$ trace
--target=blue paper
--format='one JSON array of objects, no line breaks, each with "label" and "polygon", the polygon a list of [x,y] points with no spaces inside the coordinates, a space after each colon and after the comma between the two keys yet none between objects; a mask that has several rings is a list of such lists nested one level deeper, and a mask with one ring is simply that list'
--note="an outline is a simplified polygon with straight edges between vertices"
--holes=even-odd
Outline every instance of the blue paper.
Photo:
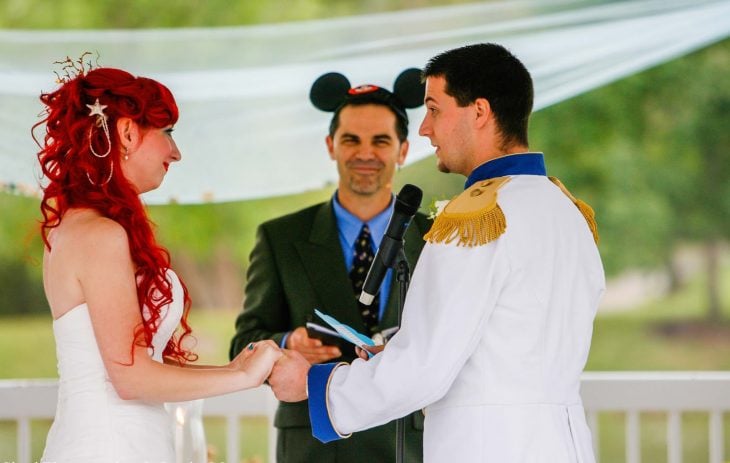
[{"label": "blue paper", "polygon": [[[375,342],[370,337],[358,332],[350,326],[340,322],[333,317],[325,314],[316,309],[314,309],[316,315],[318,316],[339,333],[342,338],[361,348],[364,346],[375,346]],[[372,353],[368,352],[368,356],[372,357]]]}]

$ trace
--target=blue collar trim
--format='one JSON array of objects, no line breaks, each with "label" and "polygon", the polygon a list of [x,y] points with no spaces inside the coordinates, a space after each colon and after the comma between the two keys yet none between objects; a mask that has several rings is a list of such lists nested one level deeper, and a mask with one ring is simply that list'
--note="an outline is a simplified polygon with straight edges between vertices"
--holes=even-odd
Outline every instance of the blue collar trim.
[{"label": "blue collar trim", "polygon": [[478,181],[510,175],[535,175],[546,176],[546,171],[543,154],[541,153],[522,153],[518,154],[507,155],[493,159],[477,167],[468,177],[465,183],[465,190]]}]

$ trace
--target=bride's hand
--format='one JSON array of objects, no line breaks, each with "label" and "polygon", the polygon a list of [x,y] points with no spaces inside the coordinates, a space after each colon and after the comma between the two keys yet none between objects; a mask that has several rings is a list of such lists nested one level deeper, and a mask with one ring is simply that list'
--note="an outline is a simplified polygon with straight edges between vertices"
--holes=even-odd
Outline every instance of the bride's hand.
[{"label": "bride's hand", "polygon": [[266,340],[250,344],[239,353],[229,364],[231,368],[245,372],[247,376],[255,382],[251,387],[261,385],[270,374],[274,364],[282,355],[281,349],[271,340]]}]

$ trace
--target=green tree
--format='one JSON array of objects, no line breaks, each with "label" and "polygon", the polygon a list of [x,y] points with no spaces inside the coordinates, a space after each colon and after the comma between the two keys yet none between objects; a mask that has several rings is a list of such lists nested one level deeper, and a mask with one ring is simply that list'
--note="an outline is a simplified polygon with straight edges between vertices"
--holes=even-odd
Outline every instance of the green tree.
[{"label": "green tree", "polygon": [[721,314],[719,260],[721,245],[730,234],[730,129],[730,39],[707,48],[544,110],[535,115],[532,145],[546,151],[552,173],[562,178],[576,195],[588,201],[596,210],[602,237],[601,250],[609,275],[628,267],[654,267],[665,264],[671,269],[672,257],[677,245],[689,241],[705,245],[708,278],[707,295],[708,320],[717,321]]},{"label": "green tree", "polygon": [[[656,73],[657,91],[655,97],[655,106],[646,108],[653,130],[645,142],[656,150],[660,147],[664,153],[654,153],[665,174],[656,184],[669,198],[677,229],[676,240],[688,240],[703,243],[705,250],[707,277],[707,315],[709,320],[716,321],[721,317],[719,258],[722,242],[730,237],[730,132],[730,83],[727,77],[730,73],[730,39],[704,51],[691,55],[670,69],[663,69]],[[673,97],[667,89],[682,86],[684,98]],[[667,181],[671,175],[675,181]]]}]

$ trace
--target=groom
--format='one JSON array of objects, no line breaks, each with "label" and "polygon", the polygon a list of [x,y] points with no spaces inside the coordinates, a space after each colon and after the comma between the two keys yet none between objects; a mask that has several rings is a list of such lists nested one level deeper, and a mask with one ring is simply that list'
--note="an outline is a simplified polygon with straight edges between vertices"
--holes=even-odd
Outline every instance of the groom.
[{"label": "groom", "polygon": [[269,380],[278,399],[287,401],[307,398],[314,436],[325,442],[346,438],[357,432],[423,408],[425,413],[424,454],[425,462],[594,462],[591,440],[579,394],[580,376],[588,355],[595,312],[605,285],[592,209],[569,193],[557,179],[547,177],[542,153],[529,151],[527,129],[533,98],[532,79],[522,63],[507,50],[496,44],[477,44],[448,51],[431,59],[425,68],[427,112],[420,129],[436,149],[439,170],[467,176],[464,193],[450,202],[435,220],[413,276],[400,331],[372,360],[311,366],[291,352],[277,363]]}]

